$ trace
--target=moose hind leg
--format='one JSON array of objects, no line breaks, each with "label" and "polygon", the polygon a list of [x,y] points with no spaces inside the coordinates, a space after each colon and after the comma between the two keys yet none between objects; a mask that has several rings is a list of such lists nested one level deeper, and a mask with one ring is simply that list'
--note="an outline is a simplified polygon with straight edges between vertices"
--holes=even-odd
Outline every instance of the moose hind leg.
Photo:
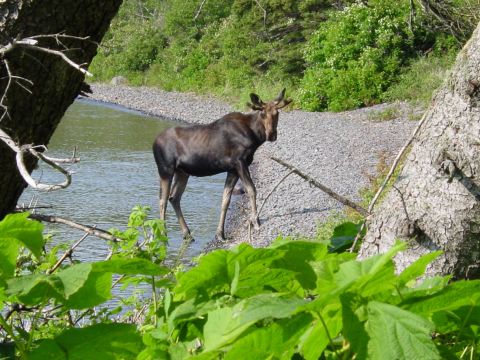
[{"label": "moose hind leg", "polygon": [[237,168],[238,174],[241,180],[244,185],[245,189],[250,201],[251,209],[251,216],[250,221],[256,230],[258,230],[260,226],[257,210],[256,203],[256,189],[254,184],[251,178],[250,173],[248,167],[245,163],[240,163]]},{"label": "moose hind leg", "polygon": [[193,240],[189,229],[184,218],[183,214],[181,209],[180,202],[188,181],[189,175],[181,171],[176,171],[174,176],[172,190],[169,199],[175,212],[181,228],[184,238],[187,239]]},{"label": "moose hind leg", "polygon": [[160,186],[159,203],[160,219],[164,221],[165,221],[166,213],[167,203],[170,193],[172,178],[173,177],[160,177]]},{"label": "moose hind leg", "polygon": [[226,180],[223,195],[222,203],[221,207],[220,220],[216,232],[216,240],[225,240],[224,231],[224,227],[226,215],[230,203],[232,192],[239,178],[237,174],[232,172],[228,172]]}]

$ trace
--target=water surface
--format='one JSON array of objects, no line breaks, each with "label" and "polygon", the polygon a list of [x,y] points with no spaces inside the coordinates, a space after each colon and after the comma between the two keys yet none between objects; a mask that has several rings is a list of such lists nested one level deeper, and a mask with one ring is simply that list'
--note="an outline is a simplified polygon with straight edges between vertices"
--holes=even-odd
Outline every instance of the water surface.
[{"label": "water surface", "polygon": [[[66,157],[71,155],[75,146],[81,161],[71,167],[74,172],[72,185],[66,189],[47,193],[29,190],[25,191],[20,202],[28,204],[34,194],[38,199],[38,204],[53,207],[38,212],[65,217],[84,224],[93,225],[106,229],[113,227],[125,229],[131,208],[137,204],[150,206],[152,210],[151,217],[158,217],[158,200],[159,186],[158,175],[151,148],[156,135],[164,129],[178,124],[112,105],[107,105],[85,100],[77,100],[69,109],[53,136],[49,145],[49,156]],[[225,173],[211,177],[199,178],[191,177],[182,200],[182,207],[185,218],[196,240],[185,255],[190,256],[198,254],[208,241],[213,239],[218,220]],[[84,242],[76,254],[83,260],[101,260],[108,252],[103,240],[91,237]],[[182,239],[179,227],[171,205],[169,205],[167,215],[170,250],[173,255],[181,244]],[[59,241],[71,243],[79,239],[84,233],[66,227],[62,225],[54,226],[49,225],[48,229],[55,234],[55,241]],[[62,177],[42,166],[34,172],[34,177],[45,182],[62,181]]]}]

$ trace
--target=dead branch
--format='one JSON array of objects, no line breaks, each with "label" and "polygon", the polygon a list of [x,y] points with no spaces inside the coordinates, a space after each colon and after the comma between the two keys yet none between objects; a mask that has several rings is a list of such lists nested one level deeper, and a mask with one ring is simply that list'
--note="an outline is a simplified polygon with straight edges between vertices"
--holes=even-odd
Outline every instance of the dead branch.
[{"label": "dead branch", "polygon": [[[372,214],[374,207],[380,196],[386,187],[397,167],[404,154],[415,138],[426,119],[426,111],[416,128],[414,130],[411,136],[399,152],[396,157],[386,177],[370,203],[368,209],[368,213]],[[366,225],[366,220],[362,225],[359,231],[356,236],[351,248],[348,250],[352,253]]]},{"label": "dead branch", "polygon": [[195,22],[199,16],[205,3],[206,3],[206,0],[202,0],[202,1],[193,19]]},{"label": "dead branch", "polygon": [[[86,233],[62,255],[55,265],[45,273],[50,274],[51,274],[58,269],[65,260],[67,258],[71,258],[72,254],[76,247],[77,247],[91,234],[87,233]],[[94,228],[97,226],[93,226]]]},{"label": "dead branch", "polygon": [[[17,167],[22,177],[28,185],[35,189],[45,191],[50,191],[65,188],[69,186],[71,182],[71,173],[58,164],[70,164],[78,162],[80,159],[75,157],[75,152],[71,158],[62,159],[49,157],[36,149],[46,150],[46,146],[40,145],[36,146],[28,144],[21,145],[16,143],[6,132],[0,129],[0,139],[6,144],[15,152]],[[71,39],[83,41],[88,40],[88,37],[79,37],[58,33],[60,34],[53,34],[37,35],[20,39],[16,39],[5,45],[0,47],[0,60],[3,64],[7,73],[7,83],[4,91],[0,99],[0,108],[2,112],[0,119],[0,123],[5,116],[9,116],[8,108],[6,101],[8,93],[13,81],[23,88],[27,92],[31,93],[27,86],[34,84],[29,80],[13,74],[6,58],[6,54],[17,48],[21,48],[34,50],[51,54],[60,58],[70,66],[84,74],[91,76],[92,74],[82,67],[84,64],[78,64],[73,61],[63,52],[38,45],[39,39],[54,39],[58,45],[68,50],[68,49],[62,42],[63,39]],[[64,175],[65,179],[63,182],[56,184],[44,184],[33,179],[24,162],[24,157],[27,152]]]},{"label": "dead branch", "polygon": [[71,220],[55,216],[50,215],[36,214],[30,214],[29,218],[40,221],[52,223],[63,224],[68,226],[85,232],[89,234],[105,240],[116,242],[121,241],[121,239],[115,236],[106,230],[100,229],[94,226],[91,226],[78,223]]},{"label": "dead branch", "polygon": [[271,159],[277,162],[301,177],[310,183],[324,192],[331,197],[343,204],[351,208],[359,213],[364,216],[368,216],[369,212],[364,208],[343,196],[336,193],[332,190],[324,185],[320,183],[308,175],[305,174],[295,167],[287,163],[282,160],[275,157],[271,157]]}]

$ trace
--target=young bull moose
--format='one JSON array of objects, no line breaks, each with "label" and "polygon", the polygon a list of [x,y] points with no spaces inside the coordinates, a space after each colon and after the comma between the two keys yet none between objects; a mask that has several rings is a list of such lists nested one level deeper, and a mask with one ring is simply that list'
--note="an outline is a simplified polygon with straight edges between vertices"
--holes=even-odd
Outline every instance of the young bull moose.
[{"label": "young bull moose", "polygon": [[266,141],[275,141],[277,137],[278,110],[289,104],[292,100],[284,100],[285,88],[274,101],[265,103],[255,94],[250,94],[251,103],[246,104],[254,111],[247,114],[236,112],[230,113],[207,125],[198,125],[170,128],[159,134],[153,145],[153,151],[160,178],[160,218],[164,221],[168,199],[171,202],[185,238],[191,238],[190,231],[184,219],[180,205],[180,201],[190,175],[195,176],[209,176],[227,171],[227,176],[224,189],[219,223],[216,232],[216,239],[224,240],[224,226],[226,213],[230,202],[232,191],[240,177],[249,198],[252,212],[250,220],[256,229],[260,226],[256,207],[256,190],[250,175],[249,167],[252,162],[255,151]]}]

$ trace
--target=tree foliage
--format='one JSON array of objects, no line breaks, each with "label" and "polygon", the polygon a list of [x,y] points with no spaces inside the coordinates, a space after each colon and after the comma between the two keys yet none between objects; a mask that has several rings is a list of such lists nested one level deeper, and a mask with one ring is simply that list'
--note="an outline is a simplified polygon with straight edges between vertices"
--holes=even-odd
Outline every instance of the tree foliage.
[{"label": "tree foliage", "polygon": [[[96,59],[92,69],[99,79],[107,80],[116,75],[126,75],[132,83],[158,86],[167,90],[191,91],[214,94],[238,99],[238,93],[248,93],[253,90],[272,95],[280,88],[289,87],[297,100],[297,106],[310,110],[341,110],[374,104],[386,99],[385,92],[406,76],[399,78],[416,58],[427,53],[435,54],[434,60],[456,50],[470,35],[480,6],[480,2],[462,0],[445,2],[373,0],[360,2],[349,0],[340,1],[326,0],[255,0],[202,1],[166,0],[156,3],[149,0],[127,0],[119,17],[113,25],[104,49]],[[403,98],[409,96],[403,86],[397,86],[396,91],[390,92],[389,98]],[[455,47],[443,46],[453,40]]]}]

